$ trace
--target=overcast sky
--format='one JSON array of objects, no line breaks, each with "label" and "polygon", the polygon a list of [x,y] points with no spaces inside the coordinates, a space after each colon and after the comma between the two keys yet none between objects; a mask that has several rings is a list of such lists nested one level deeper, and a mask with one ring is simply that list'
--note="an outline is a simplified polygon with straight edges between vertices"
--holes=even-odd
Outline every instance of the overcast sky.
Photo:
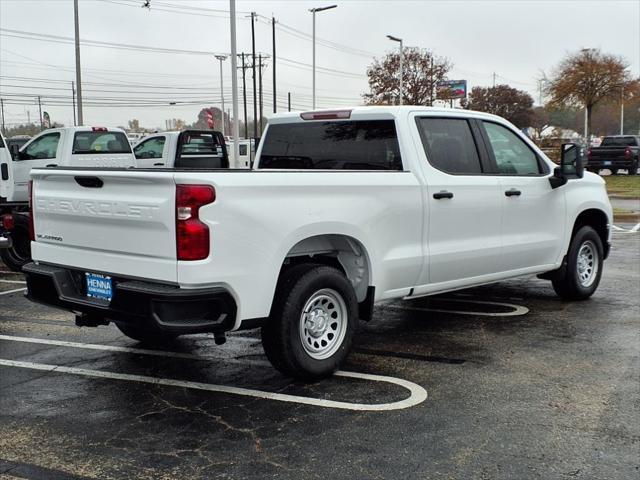
[{"label": "overcast sky", "polygon": [[[331,107],[362,103],[361,94],[369,90],[365,72],[372,59],[398,47],[385,37],[388,33],[403,38],[405,45],[429,49],[455,64],[450,79],[467,79],[470,87],[492,85],[494,71],[498,82],[529,91],[538,102],[538,79],[543,71],[549,74],[564,54],[590,46],[626,58],[634,76],[640,75],[640,0],[618,1],[520,1],[516,0],[382,1],[237,1],[238,51],[251,52],[251,10],[262,16],[255,25],[257,51],[272,54],[270,17],[277,19],[277,88],[279,109],[285,109],[287,92],[291,92],[294,109],[311,109],[311,15],[307,9],[336,3],[338,8],[317,14],[317,66],[324,69],[317,72],[317,107]],[[80,36],[83,41],[108,42],[109,46],[83,45],[81,49],[85,125],[122,125],[136,117],[145,128],[165,127],[165,119],[180,118],[192,123],[201,107],[220,105],[220,69],[212,53],[230,52],[228,0],[150,0],[151,9],[142,8],[143,0],[80,0]],[[73,0],[0,0],[0,95],[4,100],[5,120],[8,125],[38,119],[37,95],[53,121],[73,125],[71,86],[74,77],[73,16]],[[263,71],[265,114],[272,111],[272,62],[269,58]],[[226,108],[231,109],[231,71],[229,59],[223,65]],[[251,75],[247,73],[250,119],[252,102]],[[153,47],[155,51],[131,49],[122,45]],[[169,53],[157,49],[182,50]]]}]

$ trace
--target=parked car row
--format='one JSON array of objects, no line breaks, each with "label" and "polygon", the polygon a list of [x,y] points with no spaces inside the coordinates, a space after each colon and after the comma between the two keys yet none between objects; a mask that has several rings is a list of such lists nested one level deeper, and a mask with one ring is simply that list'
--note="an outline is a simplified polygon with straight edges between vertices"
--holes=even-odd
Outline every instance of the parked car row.
[{"label": "parked car row", "polygon": [[118,128],[92,127],[49,128],[32,138],[14,138],[9,141],[2,140],[0,152],[0,216],[0,257],[10,269],[19,271],[30,259],[29,225],[27,207],[29,199],[28,185],[30,172],[35,168],[73,167],[90,168],[102,167],[115,168],[171,168],[188,169],[248,167],[250,163],[249,141],[240,144],[240,156],[237,162],[229,157],[225,139],[220,132],[208,130],[185,130],[181,132],[163,132],[146,137],[133,150],[124,131]]}]

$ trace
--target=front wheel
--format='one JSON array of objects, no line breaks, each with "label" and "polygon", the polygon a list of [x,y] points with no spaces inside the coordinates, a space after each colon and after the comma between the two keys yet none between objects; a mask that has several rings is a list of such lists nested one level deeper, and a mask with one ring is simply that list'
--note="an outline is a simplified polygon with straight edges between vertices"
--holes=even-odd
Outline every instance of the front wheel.
[{"label": "front wheel", "polygon": [[583,226],[577,231],[572,239],[567,256],[567,262],[566,269],[562,275],[558,276],[552,280],[554,290],[560,297],[570,300],[583,300],[589,298],[596,290],[599,284],[602,273],[603,261],[603,248],[601,239],[595,230],[589,226]]},{"label": "front wheel", "polygon": [[276,369],[289,376],[306,381],[327,377],[337,370],[350,351],[358,327],[358,315],[357,300],[352,286],[344,274],[335,268],[323,265],[311,264],[305,264],[292,267],[284,271],[279,281],[271,313],[266,325],[262,327],[262,343],[267,357]]}]

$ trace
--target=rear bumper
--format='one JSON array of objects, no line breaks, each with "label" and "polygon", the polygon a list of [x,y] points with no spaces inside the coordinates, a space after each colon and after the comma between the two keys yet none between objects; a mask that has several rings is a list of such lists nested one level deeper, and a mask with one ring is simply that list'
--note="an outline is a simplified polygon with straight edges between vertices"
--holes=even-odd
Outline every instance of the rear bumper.
[{"label": "rear bumper", "polygon": [[598,168],[603,169],[618,168],[623,169],[630,168],[635,160],[633,159],[590,159],[585,167],[590,168]]},{"label": "rear bumper", "polygon": [[111,321],[139,326],[153,326],[169,333],[181,334],[207,332],[220,333],[230,330],[234,326],[237,308],[235,301],[228,291],[221,287],[201,289],[182,289],[175,286],[113,277],[113,296],[111,301],[87,297],[85,293],[84,272],[50,265],[30,263],[22,267],[27,283],[27,298],[35,302],[63,309],[80,315],[80,324],[95,325],[107,323]]}]

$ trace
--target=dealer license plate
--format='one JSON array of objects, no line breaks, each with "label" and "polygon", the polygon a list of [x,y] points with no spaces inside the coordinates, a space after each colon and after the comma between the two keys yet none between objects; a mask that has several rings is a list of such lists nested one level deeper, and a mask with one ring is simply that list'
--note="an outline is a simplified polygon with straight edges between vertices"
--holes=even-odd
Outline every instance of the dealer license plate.
[{"label": "dealer license plate", "polygon": [[112,282],[111,277],[93,273],[85,273],[86,281],[86,296],[91,298],[102,299],[110,301],[113,295]]}]

